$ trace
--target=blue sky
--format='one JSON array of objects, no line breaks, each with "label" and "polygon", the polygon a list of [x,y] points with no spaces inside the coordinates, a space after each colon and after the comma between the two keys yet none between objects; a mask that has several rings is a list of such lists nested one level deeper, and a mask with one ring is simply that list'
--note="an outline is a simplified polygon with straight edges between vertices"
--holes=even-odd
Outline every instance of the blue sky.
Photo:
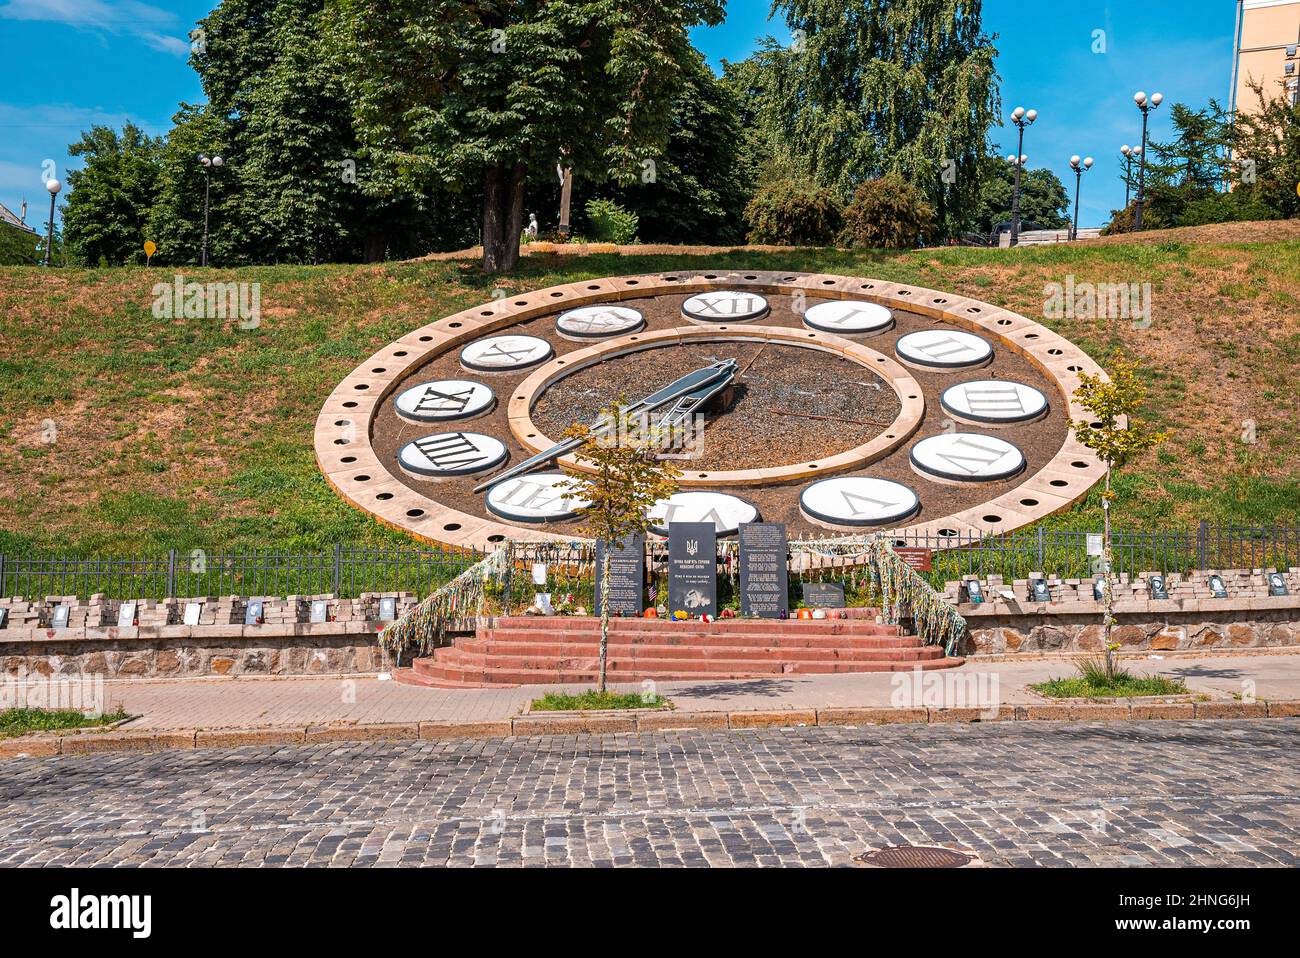
[{"label": "blue sky", "polygon": [[[1153,137],[1166,134],[1168,105],[1179,100],[1199,107],[1214,97],[1226,103],[1229,91],[1235,11],[1234,0],[1148,0],[1144,4],[1031,5],[1015,0],[984,0],[984,22],[997,47],[1005,116],[1017,105],[1039,109],[1040,119],[1027,133],[1025,150],[1032,166],[1049,166],[1073,189],[1067,158],[1073,153],[1094,155],[1098,163],[1084,178],[1080,225],[1100,225],[1123,200],[1118,164],[1118,147],[1140,137],[1140,115],[1130,100],[1135,89],[1164,92],[1167,105],[1153,116]],[[0,201],[17,213],[23,196],[29,201],[28,223],[44,220],[49,199],[42,186],[42,162],[53,159],[61,178],[69,161],[66,147],[94,122],[117,126],[130,119],[150,133],[165,133],[178,103],[203,98],[196,76],[186,64],[189,30],[215,3],[209,0],[0,0]],[[716,66],[724,59],[742,59],[764,34],[788,39],[783,23],[769,21],[767,0],[731,0],[725,25],[695,31],[694,40]],[[1009,126],[993,131],[1004,155],[1015,149]],[[1104,31],[1105,52],[1093,52],[1095,31]]]}]

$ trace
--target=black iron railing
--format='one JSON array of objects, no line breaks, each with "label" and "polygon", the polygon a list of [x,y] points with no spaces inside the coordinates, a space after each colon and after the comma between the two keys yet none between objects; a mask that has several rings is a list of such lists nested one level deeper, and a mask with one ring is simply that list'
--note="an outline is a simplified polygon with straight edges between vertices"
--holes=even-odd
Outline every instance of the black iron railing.
[{"label": "black iron railing", "polygon": [[483,557],[481,553],[466,549],[361,549],[338,546],[329,552],[313,553],[266,551],[235,553],[172,550],[164,556],[121,556],[80,558],[44,555],[0,556],[0,596],[34,598],[55,595],[89,596],[100,592],[111,599],[153,599],[232,595],[280,596],[330,594],[353,599],[363,593],[405,591],[423,595],[434,590]]}]

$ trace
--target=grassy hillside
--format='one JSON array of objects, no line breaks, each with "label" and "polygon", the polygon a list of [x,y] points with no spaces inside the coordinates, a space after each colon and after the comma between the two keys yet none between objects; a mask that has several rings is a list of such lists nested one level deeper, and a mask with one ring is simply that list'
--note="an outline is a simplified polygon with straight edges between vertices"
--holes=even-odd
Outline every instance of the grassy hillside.
[{"label": "grassy hillside", "polygon": [[[959,249],[886,254],[821,250],[528,257],[513,278],[488,280],[470,259],[445,258],[375,266],[275,267],[187,272],[187,279],[261,282],[263,324],[246,332],[233,322],[154,319],[150,287],[172,275],[138,268],[98,270],[0,268],[0,550],[154,554],[170,548],[323,548],[337,541],[392,543],[405,541],[338,501],[315,469],[311,441],[313,418],[335,383],[375,349],[418,324],[488,299],[498,285],[514,292],[603,275],[686,268],[819,270],[877,277],[969,294],[1042,318],[1045,283],[1066,281],[1152,283],[1153,325],[1143,330],[1124,320],[1044,320],[1102,361],[1119,345],[1149,366],[1152,417],[1175,432],[1171,442],[1134,467],[1119,514],[1121,525],[1167,528],[1201,519],[1300,523],[1300,239],[1199,243],[1185,230],[1178,238],[999,251]],[[1048,520],[1054,526],[1074,525],[1098,518],[1095,498],[1075,514]],[[1271,224],[1263,235],[1297,235],[1291,224]],[[1255,422],[1256,443],[1242,442],[1245,421]],[[45,419],[57,427],[56,441],[46,442]]]}]

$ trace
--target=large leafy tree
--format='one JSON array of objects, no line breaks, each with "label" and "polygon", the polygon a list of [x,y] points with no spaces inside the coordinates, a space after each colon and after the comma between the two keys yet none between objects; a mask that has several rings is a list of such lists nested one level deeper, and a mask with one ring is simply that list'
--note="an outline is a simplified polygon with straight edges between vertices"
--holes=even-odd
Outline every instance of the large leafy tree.
[{"label": "large leafy tree", "polygon": [[981,0],[775,0],[773,11],[783,13],[797,41],[784,50],[771,43],[759,56],[770,65],[771,75],[759,85],[769,115],[764,124],[775,138],[774,148],[822,185],[833,186],[846,198],[859,182],[897,172],[924,192],[947,230],[967,222],[978,202],[982,158],[985,154],[987,133],[1000,107],[992,41],[981,28]]},{"label": "large leafy tree", "polygon": [[[199,73],[212,111],[229,121],[231,192],[239,194],[232,210],[244,228],[236,257],[245,261],[376,260],[386,255],[424,252],[437,241],[433,220],[434,199],[390,189],[383,198],[367,198],[364,185],[374,177],[387,181],[388,173],[365,164],[353,127],[352,110],[331,45],[322,36],[325,0],[225,0],[199,24],[204,34],[192,60]],[[464,231],[452,230],[452,241],[467,241]]]},{"label": "large leafy tree", "polygon": [[[1021,186],[1020,213],[1022,221],[1050,229],[1059,229],[1068,226],[1070,197],[1060,179],[1049,168],[1034,168],[1023,171]],[[981,232],[990,233],[1000,223],[1010,221],[1014,186],[1014,168],[1001,156],[989,155],[981,163],[981,179],[978,204],[974,216],[974,227]]]},{"label": "large leafy tree", "polygon": [[[699,52],[688,53],[680,89],[673,100],[666,151],[629,184],[608,180],[602,183],[574,182],[572,207],[580,212],[589,197],[613,200],[639,217],[638,238],[649,243],[728,243],[744,241],[743,211],[752,191],[753,178],[747,175],[741,155],[746,133],[740,122],[740,100],[729,85],[715,76]],[[528,186],[525,212],[550,212],[538,218],[544,226],[550,226],[559,203],[560,187],[557,178],[541,178]],[[575,230],[588,236],[592,233],[580,215],[575,215]]]},{"label": "large leafy tree", "polygon": [[158,195],[149,215],[146,238],[155,241],[158,250],[154,263],[174,265],[199,263],[202,242],[205,178],[197,157],[200,153],[221,155],[228,160],[225,166],[211,174],[211,199],[210,262],[218,266],[243,261],[244,239],[239,219],[239,195],[231,176],[236,160],[232,160],[230,121],[207,106],[182,103],[173,120],[173,126],[161,151]]},{"label": "large leafy tree", "polygon": [[687,54],[680,89],[672,104],[669,138],[663,156],[655,164],[652,177],[645,170],[640,178],[624,188],[611,184],[605,193],[639,215],[641,239],[648,242],[685,243],[726,243],[743,241],[742,213],[751,188],[742,171],[740,151],[744,137],[739,115],[739,100],[730,88],[717,78],[699,53],[693,50]]},{"label": "large leafy tree", "polygon": [[514,267],[523,225],[525,189],[529,176],[550,176],[561,161],[581,180],[635,182],[645,169],[643,162],[661,156],[669,138],[673,98],[691,61],[687,27],[722,21],[724,0],[440,0],[331,0],[332,30],[361,141],[369,159],[386,171],[365,184],[373,196],[395,191],[482,190],[483,269],[491,273]]},{"label": "large leafy tree", "polygon": [[120,134],[108,127],[95,125],[70,147],[69,154],[83,158],[84,167],[68,172],[67,179],[71,190],[63,210],[65,239],[76,257],[92,265],[102,262],[111,265],[145,261],[143,250],[149,213],[158,193],[161,165],[162,139],[147,135],[132,123],[126,123]]}]

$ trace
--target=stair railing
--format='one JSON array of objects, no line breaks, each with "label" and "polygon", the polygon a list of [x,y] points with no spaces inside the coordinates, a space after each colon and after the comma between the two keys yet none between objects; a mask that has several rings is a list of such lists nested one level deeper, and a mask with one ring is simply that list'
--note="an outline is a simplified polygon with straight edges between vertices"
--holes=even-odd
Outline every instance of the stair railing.
[{"label": "stair railing", "polygon": [[905,561],[896,554],[888,537],[878,537],[871,542],[867,550],[867,559],[873,591],[880,597],[881,615],[887,623],[896,625],[904,618],[912,618],[917,636],[927,644],[942,644],[946,655],[953,655],[965,636],[967,627],[965,619]]}]

